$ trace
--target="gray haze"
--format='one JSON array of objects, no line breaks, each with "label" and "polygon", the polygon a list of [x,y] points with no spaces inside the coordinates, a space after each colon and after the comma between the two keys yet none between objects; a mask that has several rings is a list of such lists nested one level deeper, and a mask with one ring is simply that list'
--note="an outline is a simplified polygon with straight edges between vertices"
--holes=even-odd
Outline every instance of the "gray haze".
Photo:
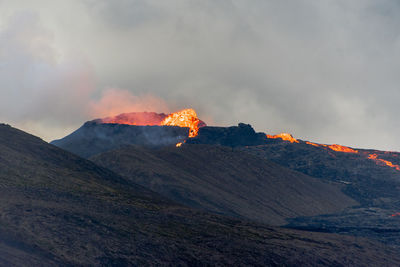
[{"label": "gray haze", "polygon": [[290,132],[297,138],[324,143],[336,143],[358,147],[400,150],[400,126],[397,119],[400,96],[400,26],[400,5],[398,1],[380,0],[313,0],[258,0],[156,0],[152,1],[128,0],[64,0],[12,1],[0,0],[0,120],[38,135],[47,140],[59,138],[77,128],[86,120],[128,111],[148,111],[169,112],[192,106],[209,125],[232,125],[242,122],[251,123],[257,130],[269,133]]}]

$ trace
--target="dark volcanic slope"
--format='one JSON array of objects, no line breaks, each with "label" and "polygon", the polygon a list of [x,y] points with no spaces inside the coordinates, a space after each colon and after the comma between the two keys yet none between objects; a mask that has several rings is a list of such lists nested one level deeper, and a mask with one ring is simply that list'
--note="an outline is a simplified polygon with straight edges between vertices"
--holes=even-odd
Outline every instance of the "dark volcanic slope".
[{"label": "dark volcanic slope", "polygon": [[[395,210],[400,208],[400,153],[394,152],[370,150],[357,149],[356,153],[349,153],[336,151],[326,146],[315,144],[313,145],[300,140],[293,143],[279,139],[265,138],[265,134],[255,132],[250,125],[241,124],[237,127],[205,127],[200,129],[197,137],[187,140],[187,143],[222,145],[229,146],[241,151],[247,152],[274,162],[286,167],[326,181],[342,183],[345,187],[344,191],[350,196],[360,202],[364,207],[378,207]],[[384,160],[391,162],[394,166],[390,167],[385,164]]]},{"label": "dark volcanic slope", "polygon": [[395,265],[400,260],[395,252],[379,244],[365,240],[341,236],[271,228],[199,212],[175,205],[140,187],[123,180],[118,176],[89,162],[48,144],[37,138],[5,125],[0,125],[0,265],[126,265],[204,265],[208,264],[235,265],[379,265]]},{"label": "dark volcanic slope", "polygon": [[320,147],[309,145],[304,142],[296,143],[291,143],[284,141],[279,141],[265,145],[246,147],[241,148],[242,150],[260,156],[284,166],[311,176],[320,178],[324,180],[341,182],[346,185],[345,192],[365,206],[377,206],[388,208],[395,208],[400,207],[400,172],[393,168],[379,164],[372,160],[368,159],[368,154],[376,153],[380,158],[391,159],[395,165],[400,160],[395,153],[386,153],[378,151],[358,150],[360,153],[347,153],[334,151],[328,148]]},{"label": "dark volcanic slope", "polygon": [[153,147],[173,145],[186,139],[189,132],[188,128],[169,126],[138,126],[119,124],[106,124],[94,121],[90,122],[87,122],[77,130],[69,135],[61,139],[52,141],[51,143],[70,152],[86,158],[96,154],[118,148],[123,145],[134,144],[138,144],[144,146]]},{"label": "dark volcanic slope", "polygon": [[378,159],[388,160],[395,164],[399,164],[399,153],[370,150],[358,150],[359,153],[351,153],[337,152],[325,147],[315,147],[304,142],[292,143],[281,141],[265,145],[239,148],[246,151],[273,161],[291,169],[328,181],[335,181],[340,182],[345,186],[344,192],[361,203],[361,207],[350,209],[327,216],[303,217],[291,220],[290,227],[311,230],[350,234],[378,239],[383,242],[400,247],[400,216],[391,216],[400,212],[400,171],[368,158],[369,154],[376,154]]},{"label": "dark volcanic slope", "polygon": [[180,203],[214,212],[263,222],[278,225],[286,223],[285,219],[301,216],[306,216],[337,212],[349,206],[358,204],[341,192],[339,186],[330,185],[308,176],[291,170],[249,154],[233,150],[227,147],[204,145],[184,145],[178,148],[174,147],[155,149],[148,149],[132,146],[94,156],[91,160],[100,165],[108,168],[134,182],[144,186]]}]

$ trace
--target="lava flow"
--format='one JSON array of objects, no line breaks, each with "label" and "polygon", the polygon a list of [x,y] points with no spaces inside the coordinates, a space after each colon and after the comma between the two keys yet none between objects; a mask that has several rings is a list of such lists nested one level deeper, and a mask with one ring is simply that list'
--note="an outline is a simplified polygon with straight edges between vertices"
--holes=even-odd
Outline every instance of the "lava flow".
[{"label": "lava flow", "polygon": [[[349,153],[353,153],[355,154],[360,152],[358,151],[348,147],[335,144],[334,145],[330,145],[318,144],[306,141],[308,142],[305,143],[318,147],[326,147],[331,149],[332,150],[340,152]],[[367,158],[374,161],[377,165],[385,165],[394,168],[398,171],[400,171],[400,166],[392,163],[392,162],[383,159],[379,159],[377,154],[369,154],[364,152],[363,155],[367,155],[368,156]]]},{"label": "lava flow", "polygon": [[396,169],[398,171],[400,171],[400,166],[392,163],[392,162],[386,160],[380,159],[378,159],[378,155],[376,154],[370,154],[368,157],[368,159],[374,160],[376,163],[380,163]]},{"label": "lava flow", "polygon": [[[329,145],[313,143],[313,142],[306,141],[305,143],[316,147],[328,148],[334,151],[339,152],[348,153],[359,154],[363,156],[365,156],[369,159],[374,161],[377,165],[385,165],[395,169],[400,172],[400,165],[393,164],[393,163],[387,160],[381,159],[379,159],[377,154],[369,154],[365,152],[361,153],[357,150],[344,146],[336,144]],[[292,134],[284,133],[280,133],[282,134],[274,135],[267,135],[267,138],[277,139],[278,138],[291,143],[298,143],[300,142],[291,135]]]},{"label": "lava flow", "polygon": [[298,143],[300,142],[291,135],[292,134],[286,133],[279,133],[281,134],[273,135],[266,135],[268,139],[269,138],[275,139],[279,138],[285,141],[289,141],[291,143]]},{"label": "lava flow", "polygon": [[318,147],[325,147],[330,148],[330,149],[338,152],[353,153],[358,153],[358,151],[348,147],[339,145],[337,144],[330,145],[320,144],[309,142],[307,140],[306,144],[307,144]]},{"label": "lava flow", "polygon": [[358,151],[351,148],[335,144],[327,146],[332,150],[340,152],[353,153],[358,153]]}]

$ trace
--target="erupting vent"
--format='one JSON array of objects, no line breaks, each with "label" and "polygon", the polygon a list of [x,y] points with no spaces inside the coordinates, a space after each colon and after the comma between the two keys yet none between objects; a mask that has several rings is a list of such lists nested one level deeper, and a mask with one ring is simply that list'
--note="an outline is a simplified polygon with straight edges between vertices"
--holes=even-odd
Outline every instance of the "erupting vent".
[{"label": "erupting vent", "polygon": [[161,125],[187,127],[190,129],[189,133],[189,137],[193,137],[197,136],[198,133],[200,120],[197,117],[195,110],[191,109],[187,109],[177,112],[173,113],[167,116],[161,123]]},{"label": "erupting vent", "polygon": [[152,112],[140,112],[126,113],[111,117],[104,118],[96,120],[102,123],[109,123],[124,124],[140,126],[173,126],[186,127],[190,129],[189,133],[189,137],[193,137],[197,136],[200,127],[206,126],[206,124],[198,118],[196,113],[194,109],[185,109],[168,115],[163,113],[160,114]]}]

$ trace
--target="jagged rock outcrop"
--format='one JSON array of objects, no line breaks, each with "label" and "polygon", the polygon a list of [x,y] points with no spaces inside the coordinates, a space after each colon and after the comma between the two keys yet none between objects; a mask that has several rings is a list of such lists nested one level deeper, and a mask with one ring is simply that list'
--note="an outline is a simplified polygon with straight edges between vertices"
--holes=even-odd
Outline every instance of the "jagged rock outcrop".
[{"label": "jagged rock outcrop", "polygon": [[186,142],[190,144],[203,144],[220,145],[233,147],[242,146],[252,146],[257,145],[266,144],[266,135],[263,133],[256,133],[253,128],[249,124],[239,123],[238,126],[224,127],[212,127],[208,126],[200,128],[199,131],[198,136],[188,139]]}]

